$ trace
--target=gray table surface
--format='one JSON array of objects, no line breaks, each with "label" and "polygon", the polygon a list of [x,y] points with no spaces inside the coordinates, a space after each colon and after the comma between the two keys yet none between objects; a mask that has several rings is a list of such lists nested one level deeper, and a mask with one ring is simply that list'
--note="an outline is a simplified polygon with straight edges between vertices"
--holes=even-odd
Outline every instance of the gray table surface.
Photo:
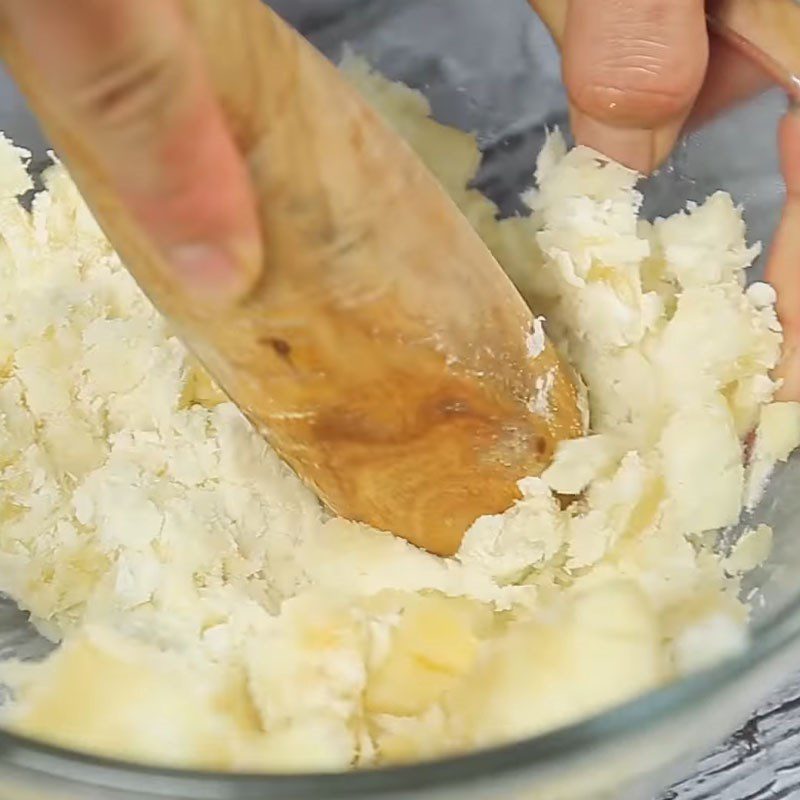
[{"label": "gray table surface", "polygon": [[[504,87],[503,103],[489,104],[496,116],[485,141],[503,144],[504,109],[523,108],[524,125],[531,128],[563,118],[563,94],[558,83],[557,57],[542,29],[533,20],[523,0],[403,0],[326,0],[269,0],[279,11],[297,23],[314,26],[317,20],[334,18],[336,9],[355,9],[362,49],[369,55],[386,50],[387,36],[371,36],[367,30],[389,15],[398,18],[390,44],[401,52],[412,40],[414,49],[428,59],[441,52],[441,41],[435,37],[436,23],[421,28],[414,20],[411,8],[426,3],[427,12],[445,21],[437,30],[450,30],[452,20],[462,13],[479,19],[482,39],[503,41],[503,58],[533,61],[539,76],[534,98],[524,85],[511,81]],[[748,723],[699,763],[696,772],[660,796],[659,800],[776,800],[800,796],[800,676],[799,672],[752,716]],[[757,105],[743,111],[726,124],[715,126],[680,153],[680,168],[693,177],[690,195],[724,187],[744,203],[753,238],[768,239],[774,220],[777,175],[774,142],[774,122],[784,101],[776,94],[763,98]],[[0,73],[0,130],[41,153],[44,141],[11,84]],[[446,45],[455,50],[473,47],[470,57],[479,61],[474,68],[496,75],[503,71],[497,52],[481,64],[486,48],[451,38]],[[324,26],[314,30],[323,47],[342,35],[341,31]]]},{"label": "gray table surface", "polygon": [[800,797],[800,674],[797,674],[755,713],[743,727],[718,747],[699,764],[695,773],[677,784],[661,796],[658,800],[781,800]]}]

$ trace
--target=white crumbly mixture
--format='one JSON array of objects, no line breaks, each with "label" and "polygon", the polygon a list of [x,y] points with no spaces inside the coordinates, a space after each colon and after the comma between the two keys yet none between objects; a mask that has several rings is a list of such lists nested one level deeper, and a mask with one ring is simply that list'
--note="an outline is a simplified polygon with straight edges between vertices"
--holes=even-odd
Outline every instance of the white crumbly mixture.
[{"label": "white crumbly mixture", "polygon": [[[779,356],[781,337],[770,287],[743,289],[744,271],[757,252],[746,245],[740,213],[725,193],[653,226],[637,219],[636,175],[584,148],[567,153],[561,138],[553,135],[538,161],[538,190],[527,198],[534,216],[497,223],[492,203],[464,186],[480,159],[473,139],[428,120],[425,100],[349,62],[354,79],[427,159],[522,290],[546,316],[550,331],[589,386],[592,435],[562,445],[544,477],[522,481],[523,499],[505,514],[476,521],[455,559],[439,559],[390,536],[329,515],[213,386],[133,283],[86,210],[62,167],[51,169],[29,215],[16,199],[31,186],[19,153],[6,142],[0,148],[0,584],[61,647],[42,664],[6,664],[2,674],[17,692],[4,724],[63,745],[149,762],[228,769],[330,770],[432,756],[535,733],[581,718],[720,658],[745,644],[747,611],[737,597],[740,575],[769,554],[770,532],[764,525],[748,533],[733,555],[716,556],[703,532],[735,524],[745,503],[754,501],[775,460],[786,458],[800,438],[798,405],[770,403],[776,386],[767,375]],[[750,473],[743,460],[743,439],[762,422]],[[553,492],[581,496],[564,510]],[[529,347],[540,350],[544,336],[537,325]]]}]

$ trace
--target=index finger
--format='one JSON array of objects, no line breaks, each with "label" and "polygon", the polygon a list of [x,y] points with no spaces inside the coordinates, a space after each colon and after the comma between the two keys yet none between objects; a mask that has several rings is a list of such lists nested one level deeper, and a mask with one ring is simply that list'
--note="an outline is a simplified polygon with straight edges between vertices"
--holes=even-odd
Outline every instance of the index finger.
[{"label": "index finger", "polygon": [[187,290],[211,298],[243,293],[255,279],[261,266],[261,247],[255,198],[245,166],[214,93],[202,55],[177,0],[0,0],[0,13],[8,44],[24,54],[26,75],[45,87],[58,113],[87,145],[102,173],[172,268],[171,277]]},{"label": "index finger", "polygon": [[660,164],[670,153],[699,92],[707,66],[708,40],[703,0],[570,0],[564,44],[564,78],[570,100],[573,132],[577,141],[595,148],[619,161],[646,173]]}]

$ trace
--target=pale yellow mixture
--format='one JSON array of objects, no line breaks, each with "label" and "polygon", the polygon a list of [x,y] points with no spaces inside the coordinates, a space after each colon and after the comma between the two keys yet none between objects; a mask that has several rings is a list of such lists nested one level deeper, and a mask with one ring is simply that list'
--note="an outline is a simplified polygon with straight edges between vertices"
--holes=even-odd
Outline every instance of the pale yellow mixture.
[{"label": "pale yellow mixture", "polygon": [[[714,554],[712,531],[736,523],[745,503],[755,503],[774,462],[787,457],[800,438],[800,406],[771,402],[776,386],[768,376],[782,345],[772,289],[762,283],[744,290],[744,272],[758,251],[746,244],[742,216],[726,193],[654,225],[639,220],[636,175],[584,148],[567,152],[559,135],[552,135],[538,163],[538,189],[527,197],[533,217],[496,222],[493,204],[465,186],[480,160],[473,138],[434,123],[421,96],[388,83],[351,58],[352,78],[430,163],[583,376],[590,394],[591,436],[563,445],[543,478],[522,481],[523,499],[505,514],[476,521],[455,559],[436,558],[384,533],[331,517],[216,390],[133,283],[86,210],[62,167],[51,169],[29,215],[16,200],[31,185],[18,151],[6,142],[0,148],[0,585],[60,647],[42,664],[5,664],[1,676],[14,688],[17,701],[3,710],[5,726],[70,747],[154,763],[227,769],[332,770],[434,756],[537,733],[588,715],[724,657],[746,644],[747,608],[738,600],[739,576],[768,556],[771,531],[760,525],[726,558]],[[743,438],[759,427],[753,465],[743,463]],[[582,494],[580,500],[562,510],[554,493]]]}]

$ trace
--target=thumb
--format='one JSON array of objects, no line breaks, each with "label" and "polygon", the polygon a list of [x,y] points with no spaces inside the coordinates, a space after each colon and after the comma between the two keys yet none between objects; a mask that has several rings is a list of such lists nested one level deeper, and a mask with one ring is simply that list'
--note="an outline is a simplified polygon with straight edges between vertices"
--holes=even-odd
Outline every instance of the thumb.
[{"label": "thumb", "polygon": [[243,160],[234,143],[205,72],[202,57],[176,0],[0,0],[0,15],[54,96],[61,98],[61,110],[81,132],[111,184],[170,265],[174,277],[187,291],[211,298],[237,296],[248,289],[260,269],[261,249],[254,196]]},{"label": "thumb", "polygon": [[644,173],[650,172],[668,156],[700,90],[708,61],[708,40],[703,0],[569,0],[564,43],[564,77],[571,104],[571,122],[576,140]]}]

